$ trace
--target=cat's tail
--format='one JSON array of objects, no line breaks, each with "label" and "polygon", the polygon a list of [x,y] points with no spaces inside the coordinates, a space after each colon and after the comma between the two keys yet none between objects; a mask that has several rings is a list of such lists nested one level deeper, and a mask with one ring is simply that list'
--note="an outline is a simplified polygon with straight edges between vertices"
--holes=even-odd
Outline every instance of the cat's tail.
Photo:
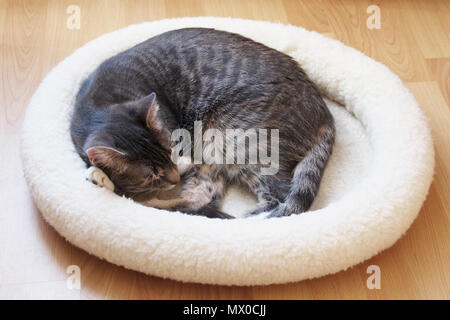
[{"label": "cat's tail", "polygon": [[269,215],[269,217],[278,217],[301,213],[308,210],[317,194],[325,167],[332,152],[335,136],[335,128],[333,119],[332,117],[330,123],[322,126],[319,130],[316,143],[296,167],[291,182],[290,190],[284,202],[278,205]]}]

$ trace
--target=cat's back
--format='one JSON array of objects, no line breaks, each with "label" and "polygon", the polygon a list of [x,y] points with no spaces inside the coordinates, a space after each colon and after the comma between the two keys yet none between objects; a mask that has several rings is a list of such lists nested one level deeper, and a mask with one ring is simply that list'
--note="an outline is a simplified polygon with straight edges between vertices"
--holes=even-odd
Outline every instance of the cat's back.
[{"label": "cat's back", "polygon": [[[93,98],[96,92],[109,92],[110,96],[102,97],[96,100],[119,100],[129,98],[136,98],[145,94],[151,89],[155,91],[167,91],[171,85],[188,86],[188,82],[200,86],[214,83],[221,87],[240,84],[247,85],[254,83],[266,83],[285,80],[287,78],[303,78],[304,74],[295,61],[287,55],[240,35],[219,30],[204,28],[186,28],[166,32],[148,39],[104,61],[88,78],[85,92],[89,90],[94,91]],[[124,85],[128,85],[128,89],[124,89]],[[132,83],[133,90],[130,89]]]},{"label": "cat's back", "polygon": [[320,102],[320,94],[297,63],[289,56],[238,34],[207,28],[186,28],[166,32],[148,39],[104,61],[89,77],[85,82],[77,100],[84,104],[89,100],[89,105],[98,106],[136,100],[155,91],[160,103],[185,116],[186,120],[192,120],[220,109],[237,112],[243,108],[250,110],[265,110],[267,106],[275,104],[282,105],[298,105],[299,92],[307,92],[317,97],[318,107],[324,109],[324,104]]},{"label": "cat's back", "polygon": [[206,81],[214,79],[219,81],[225,78],[235,84],[242,80],[258,82],[265,80],[267,82],[285,79],[288,73],[294,79],[296,75],[303,77],[304,73],[295,61],[289,56],[238,34],[207,28],[186,28],[166,32],[151,38],[106,61],[99,69],[105,73],[128,68],[132,66],[135,73],[147,72],[147,76],[156,75],[160,83],[173,83],[179,80],[187,80],[198,84],[202,79]]},{"label": "cat's back", "polygon": [[288,68],[294,73],[301,70],[295,61],[289,56],[276,50],[238,34],[228,32],[214,29],[204,28],[184,28],[186,29],[173,30],[151,38],[131,49],[130,54],[134,51],[139,53],[148,52],[154,56],[164,57],[165,64],[180,64],[189,69],[198,69],[204,75],[214,71],[216,74],[225,68],[233,68],[233,71],[241,70],[248,75],[257,75],[259,71],[264,71],[266,77],[270,76],[267,72],[272,71],[273,74],[280,74]]}]

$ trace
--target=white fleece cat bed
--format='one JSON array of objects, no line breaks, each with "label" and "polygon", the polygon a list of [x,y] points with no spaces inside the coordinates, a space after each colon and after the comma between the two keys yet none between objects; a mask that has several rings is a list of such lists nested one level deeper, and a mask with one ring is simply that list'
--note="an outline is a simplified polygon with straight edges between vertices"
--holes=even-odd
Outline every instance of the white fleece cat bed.
[{"label": "white fleece cat bed", "polygon": [[[281,283],[317,277],[336,272],[362,262],[394,244],[407,230],[417,215],[431,183],[434,165],[434,154],[430,132],[426,119],[413,96],[397,77],[383,65],[339,42],[301,28],[265,22],[220,18],[186,18],[152,22],[135,25],[104,35],[86,44],[64,60],[48,74],[31,100],[23,127],[22,152],[24,173],[36,204],[48,223],[70,242],[92,254],[118,265],[149,274],[183,281],[231,285],[251,285]],[[224,220],[193,216],[150,208],[118,196],[85,180],[85,165],[75,151],[69,133],[69,122],[76,93],[82,80],[105,59],[146,39],[169,30],[195,26],[214,28],[239,33],[290,55],[296,59],[327,96],[344,107],[328,102],[336,121],[337,140],[319,192],[310,212],[288,217],[268,219],[256,218]],[[223,209],[237,215],[253,204],[252,198],[233,189],[227,196]]]}]

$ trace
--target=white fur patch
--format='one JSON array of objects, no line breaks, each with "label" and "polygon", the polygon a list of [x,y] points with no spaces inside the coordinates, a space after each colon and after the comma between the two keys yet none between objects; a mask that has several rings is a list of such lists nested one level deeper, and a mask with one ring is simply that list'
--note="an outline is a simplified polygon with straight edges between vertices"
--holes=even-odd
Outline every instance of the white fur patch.
[{"label": "white fur patch", "polygon": [[177,161],[178,173],[181,175],[185,173],[192,167],[192,163],[191,158],[186,156],[181,156],[183,157],[178,157]]},{"label": "white fur patch", "polygon": [[112,181],[109,178],[101,169],[97,167],[91,166],[86,171],[85,175],[87,180],[100,187],[104,187],[110,191],[114,191],[114,185]]}]

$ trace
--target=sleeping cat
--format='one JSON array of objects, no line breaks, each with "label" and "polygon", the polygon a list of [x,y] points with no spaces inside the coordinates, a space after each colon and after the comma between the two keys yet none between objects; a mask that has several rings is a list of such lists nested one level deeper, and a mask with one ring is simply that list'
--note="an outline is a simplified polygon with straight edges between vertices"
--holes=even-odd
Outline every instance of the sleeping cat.
[{"label": "sleeping cat", "polygon": [[[71,136],[78,153],[89,168],[89,180],[113,189],[117,194],[140,200],[161,191],[172,189],[181,179],[172,152],[177,141],[172,141],[174,129],[182,129],[194,135],[195,123],[201,123],[203,132],[214,127],[225,135],[226,129],[265,129],[278,140],[277,148],[272,144],[263,144],[268,154],[278,154],[277,170],[270,174],[262,174],[261,169],[268,164],[250,162],[251,152],[245,150],[245,161],[224,164],[192,162],[183,175],[183,184],[176,197],[170,201],[150,201],[155,207],[220,218],[232,218],[218,209],[227,184],[239,184],[252,192],[258,197],[258,206],[250,214],[269,212],[269,217],[286,216],[308,210],[318,191],[323,172],[332,150],[335,134],[334,121],[319,91],[295,61],[289,56],[239,35],[218,30],[201,28],[189,28],[167,32],[149,39],[103,62],[82,84],[77,96],[71,126]],[[224,156],[227,151],[225,146],[219,145],[218,151]]]}]

